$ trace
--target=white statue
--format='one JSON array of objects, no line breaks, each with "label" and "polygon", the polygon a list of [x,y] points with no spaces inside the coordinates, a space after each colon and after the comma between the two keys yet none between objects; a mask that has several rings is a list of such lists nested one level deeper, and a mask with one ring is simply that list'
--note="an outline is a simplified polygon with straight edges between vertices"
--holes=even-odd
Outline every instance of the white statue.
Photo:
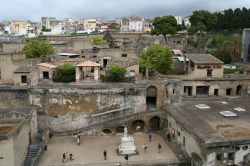
[{"label": "white statue", "polygon": [[134,140],[132,136],[128,136],[128,131],[126,127],[124,127],[124,134],[122,138],[121,136],[121,143],[118,147],[119,154],[123,155],[130,154],[136,154],[138,152],[134,144]]}]

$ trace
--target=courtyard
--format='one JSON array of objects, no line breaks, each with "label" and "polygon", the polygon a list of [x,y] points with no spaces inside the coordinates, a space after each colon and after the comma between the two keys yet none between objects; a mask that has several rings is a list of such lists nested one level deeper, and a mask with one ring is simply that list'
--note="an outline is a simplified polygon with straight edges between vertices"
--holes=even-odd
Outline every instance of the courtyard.
[{"label": "courtyard", "polygon": [[[48,166],[71,165],[81,165],[85,166],[90,165],[96,166],[101,165],[116,165],[120,161],[122,165],[126,165],[125,162],[124,156],[117,155],[116,149],[121,140],[121,135],[113,135],[111,136],[81,136],[81,142],[79,146],[76,143],[76,138],[72,136],[54,137],[49,140],[48,149],[43,154],[39,163],[39,166]],[[140,154],[136,155],[129,156],[128,165],[151,165],[156,164],[177,163],[178,159],[161,137],[157,134],[153,134],[152,140],[153,141],[149,142],[146,134],[141,133],[137,133],[132,135],[135,141],[135,144]],[[69,160],[64,163],[62,161],[62,156],[64,152],[72,153],[75,160],[69,161]],[[147,152],[144,152],[142,145],[146,143],[148,147]],[[104,160],[103,152],[105,149],[107,152],[107,160]],[[160,154],[157,147],[160,142],[162,146]]]}]

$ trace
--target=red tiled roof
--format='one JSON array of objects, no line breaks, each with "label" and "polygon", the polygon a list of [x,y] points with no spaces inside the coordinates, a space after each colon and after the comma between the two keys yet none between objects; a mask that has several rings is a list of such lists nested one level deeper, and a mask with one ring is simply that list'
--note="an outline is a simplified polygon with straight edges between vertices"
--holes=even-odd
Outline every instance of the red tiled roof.
[{"label": "red tiled roof", "polygon": [[82,62],[76,65],[78,67],[100,67],[101,65],[95,62],[91,61],[86,61]]},{"label": "red tiled roof", "polygon": [[53,69],[57,68],[57,66],[52,64],[46,63],[41,63],[36,65],[41,66]]}]

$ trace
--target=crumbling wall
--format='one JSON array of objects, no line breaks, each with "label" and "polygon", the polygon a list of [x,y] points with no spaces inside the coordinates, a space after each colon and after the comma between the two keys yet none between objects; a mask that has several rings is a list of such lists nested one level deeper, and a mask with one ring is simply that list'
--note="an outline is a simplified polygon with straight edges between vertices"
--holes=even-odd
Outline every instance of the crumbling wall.
[{"label": "crumbling wall", "polygon": [[38,115],[38,125],[40,129],[50,128],[56,131],[73,130],[81,128],[86,127],[91,123],[91,119],[90,115],[125,108],[131,106],[133,107],[134,113],[141,112],[146,110],[146,102],[145,95],[144,91],[126,88],[99,89],[91,89],[57,88],[52,88],[48,89],[35,89],[30,91],[29,99],[31,104],[39,108]]}]

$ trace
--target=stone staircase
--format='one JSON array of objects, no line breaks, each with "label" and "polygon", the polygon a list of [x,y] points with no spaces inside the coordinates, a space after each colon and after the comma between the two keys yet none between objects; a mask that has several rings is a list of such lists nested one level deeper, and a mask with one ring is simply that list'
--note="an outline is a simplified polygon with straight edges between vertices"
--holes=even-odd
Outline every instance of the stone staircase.
[{"label": "stone staircase", "polygon": [[36,155],[38,151],[39,146],[37,145],[30,145],[29,148],[28,153],[25,160],[24,165],[25,166],[31,166],[32,162],[32,160]]},{"label": "stone staircase", "polygon": [[26,158],[24,162],[24,166],[32,166],[32,159],[35,158],[39,149],[39,146],[41,142],[41,137],[37,137],[33,144],[29,145],[28,153],[27,154]]}]

